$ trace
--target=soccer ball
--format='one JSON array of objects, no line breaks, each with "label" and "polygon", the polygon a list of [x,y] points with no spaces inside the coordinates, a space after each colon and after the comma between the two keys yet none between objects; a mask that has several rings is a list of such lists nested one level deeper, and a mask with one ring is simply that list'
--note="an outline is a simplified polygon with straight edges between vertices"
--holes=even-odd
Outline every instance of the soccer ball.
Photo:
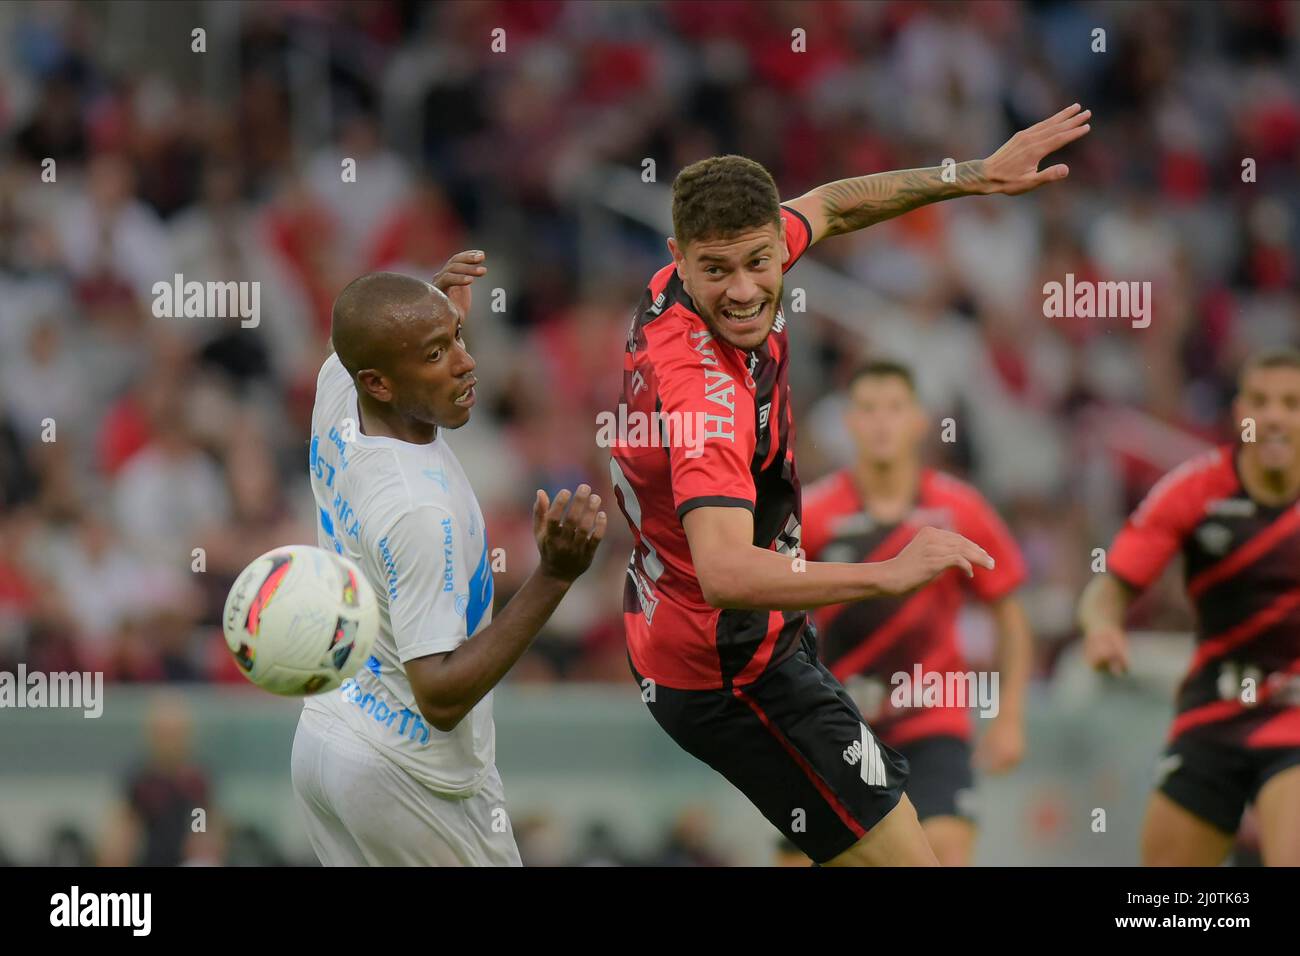
[{"label": "soccer ball", "polygon": [[370,654],[379,629],[376,595],[357,566],[345,557],[303,544],[276,548],[255,559],[239,574],[226,599],[222,625],[227,644],[244,675],[254,684],[273,693],[290,696],[310,695],[330,690],[357,672]]}]

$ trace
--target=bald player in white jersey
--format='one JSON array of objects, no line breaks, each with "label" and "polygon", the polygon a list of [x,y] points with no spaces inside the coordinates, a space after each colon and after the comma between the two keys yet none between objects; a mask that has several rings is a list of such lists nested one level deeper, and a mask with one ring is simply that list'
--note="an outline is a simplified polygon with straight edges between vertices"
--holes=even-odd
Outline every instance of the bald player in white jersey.
[{"label": "bald player in white jersey", "polygon": [[358,674],[335,691],[306,699],[292,750],[292,783],[314,850],[324,865],[521,865],[495,764],[491,691],[532,642],[574,580],[588,568],[607,525],[599,500],[586,485],[560,492],[553,503],[539,490],[534,503],[534,526],[541,559],[538,568],[494,620],[490,552],[481,510],[445,433],[467,423],[474,400],[474,363],[461,340],[472,280],[486,274],[481,251],[455,255],[432,283],[385,272],[364,276],[347,285],[333,306],[332,339],[335,351],[321,368],[312,420],[310,475],[319,518],[319,544],[355,560],[378,595],[381,629],[372,655]]}]

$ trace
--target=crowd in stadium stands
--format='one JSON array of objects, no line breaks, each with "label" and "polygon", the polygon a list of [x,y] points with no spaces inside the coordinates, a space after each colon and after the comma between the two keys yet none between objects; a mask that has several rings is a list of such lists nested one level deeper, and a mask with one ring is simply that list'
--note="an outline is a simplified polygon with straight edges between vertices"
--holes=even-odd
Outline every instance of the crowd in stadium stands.
[{"label": "crowd in stadium stands", "polygon": [[[347,281],[373,268],[429,275],[458,249],[486,249],[490,274],[477,288],[468,337],[482,384],[472,424],[450,437],[487,511],[490,539],[508,558],[496,581],[499,607],[535,562],[529,510],[533,490],[590,482],[609,496],[606,451],[594,443],[596,414],[615,405],[627,320],[649,274],[666,259],[661,237],[629,222],[617,255],[592,260],[572,198],[585,176],[606,163],[639,172],[654,158],[659,203],[679,168],[706,155],[735,151],[764,162],[787,198],[832,179],[986,155],[1016,130],[1077,100],[1095,112],[1094,132],[1069,154],[1070,181],[1027,197],[944,203],[818,247],[812,255],[890,302],[889,316],[829,314],[812,294],[795,334],[814,344],[796,377],[800,469],[806,483],[843,461],[835,389],[864,356],[889,355],[911,363],[936,420],[954,418],[957,442],[934,442],[932,461],[972,479],[1004,512],[1032,568],[1025,596],[1042,649],[1041,668],[1071,635],[1070,605],[1123,508],[1181,456],[1229,435],[1223,409],[1238,361],[1251,348],[1297,340],[1300,146],[1297,7],[1285,3],[1104,5],[981,3],[487,3],[247,4],[209,25],[203,57],[189,51],[198,4],[156,6],[148,23],[120,22],[95,5],[12,5],[0,15],[0,668],[102,669],[111,681],[242,681],[220,638],[220,608],[233,577],[253,557],[278,543],[316,541],[305,465],[315,373],[326,354],[331,300]],[[510,680],[628,680],[620,623],[628,534],[616,516],[600,556]],[[1042,286],[1075,278],[1150,281],[1155,309],[1148,329],[1119,319],[1044,318]],[[153,284],[174,277],[260,282],[260,320],[155,317]],[[1144,605],[1147,621],[1186,621],[1166,592]],[[689,820],[665,854],[692,855]],[[343,159],[356,160],[356,182],[343,182]]]}]

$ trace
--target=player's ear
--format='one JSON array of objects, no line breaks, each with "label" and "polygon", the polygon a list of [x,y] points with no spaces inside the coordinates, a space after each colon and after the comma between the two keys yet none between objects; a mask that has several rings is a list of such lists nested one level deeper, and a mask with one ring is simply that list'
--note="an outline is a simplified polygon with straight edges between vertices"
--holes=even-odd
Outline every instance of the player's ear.
[{"label": "player's ear", "polygon": [[685,279],[685,257],[684,250],[677,243],[674,237],[670,236],[666,238],[667,246],[676,266],[679,279]]},{"label": "player's ear", "polygon": [[778,245],[782,252],[782,257],[781,261],[783,266],[789,261],[791,253],[786,241],[785,231],[785,221],[783,217],[778,220]]},{"label": "player's ear", "polygon": [[379,401],[386,402],[392,400],[392,392],[386,379],[381,373],[373,369],[365,369],[358,372],[357,377],[357,384],[368,394]]}]

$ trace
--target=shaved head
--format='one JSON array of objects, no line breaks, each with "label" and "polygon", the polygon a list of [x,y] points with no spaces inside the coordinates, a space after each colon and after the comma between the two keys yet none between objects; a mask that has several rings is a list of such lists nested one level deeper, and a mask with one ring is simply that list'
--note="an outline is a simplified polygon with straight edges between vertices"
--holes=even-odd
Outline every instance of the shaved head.
[{"label": "shaved head", "polygon": [[429,321],[443,318],[452,307],[444,294],[428,283],[413,277],[387,272],[378,272],[361,276],[347,285],[335,300],[332,311],[331,340],[341,362],[354,379],[362,370],[373,369],[386,373],[391,370],[393,358],[403,345],[421,337]]},{"label": "shaved head", "polygon": [[441,290],[419,278],[378,271],[353,280],[338,296],[333,304],[331,338],[337,357],[355,383],[363,419],[384,434],[410,441],[431,441],[437,427],[458,428],[468,420],[474,401],[475,365],[462,340],[463,315]]}]

